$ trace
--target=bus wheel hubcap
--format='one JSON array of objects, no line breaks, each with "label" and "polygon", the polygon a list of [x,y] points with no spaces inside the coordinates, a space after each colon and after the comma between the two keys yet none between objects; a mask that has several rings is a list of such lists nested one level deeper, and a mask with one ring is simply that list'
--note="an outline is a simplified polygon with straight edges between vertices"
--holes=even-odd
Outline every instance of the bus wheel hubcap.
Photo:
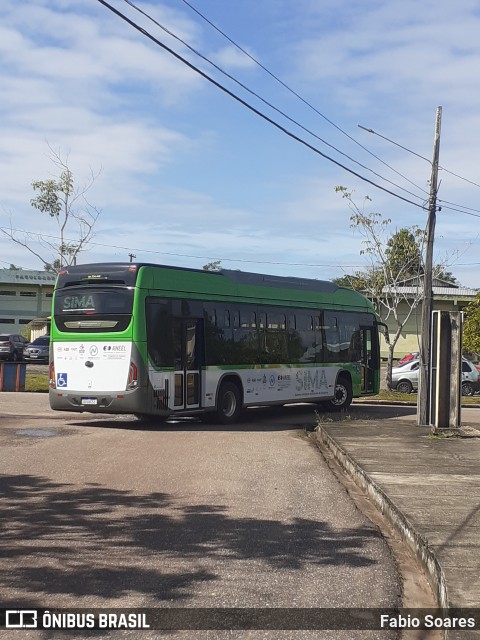
[{"label": "bus wheel hubcap", "polygon": [[345,402],[347,395],[345,387],[341,385],[337,385],[335,389],[335,394],[333,402],[337,405],[341,405]]},{"label": "bus wheel hubcap", "polygon": [[229,391],[224,395],[222,405],[222,410],[223,414],[227,417],[231,417],[234,413],[236,408],[236,400],[235,396],[233,392]]}]

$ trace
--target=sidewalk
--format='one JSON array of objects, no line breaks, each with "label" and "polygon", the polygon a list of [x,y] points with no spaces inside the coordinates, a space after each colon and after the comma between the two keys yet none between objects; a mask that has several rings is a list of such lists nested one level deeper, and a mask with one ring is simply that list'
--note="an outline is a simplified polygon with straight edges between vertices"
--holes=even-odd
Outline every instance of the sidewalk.
[{"label": "sidewalk", "polygon": [[[416,426],[414,415],[381,422],[369,420],[329,422],[322,424],[316,437],[330,449],[342,466],[368,493],[371,499],[394,524],[417,554],[435,587],[439,603],[444,607],[469,607],[480,608],[480,411],[476,409],[462,409],[462,426],[459,437],[433,437],[430,428]],[[449,638],[480,637],[480,632],[464,632],[449,633]]]}]

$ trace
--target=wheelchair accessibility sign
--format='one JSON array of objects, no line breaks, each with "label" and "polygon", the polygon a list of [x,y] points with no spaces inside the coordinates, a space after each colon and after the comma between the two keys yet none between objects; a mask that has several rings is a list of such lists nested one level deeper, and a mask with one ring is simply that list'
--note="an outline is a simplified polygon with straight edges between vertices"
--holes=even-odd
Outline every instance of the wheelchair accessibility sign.
[{"label": "wheelchair accessibility sign", "polygon": [[56,382],[56,387],[59,388],[63,388],[67,387],[67,383],[68,377],[67,379],[68,374],[66,373],[57,373]]}]

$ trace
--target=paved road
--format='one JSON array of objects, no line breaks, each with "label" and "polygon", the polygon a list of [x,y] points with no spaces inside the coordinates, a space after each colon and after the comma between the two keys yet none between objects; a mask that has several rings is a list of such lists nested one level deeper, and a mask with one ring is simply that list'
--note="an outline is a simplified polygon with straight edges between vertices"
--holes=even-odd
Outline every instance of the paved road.
[{"label": "paved road", "polygon": [[[4,505],[0,515],[4,527],[0,587],[1,600],[13,606],[20,603],[48,607],[179,607],[386,607],[398,605],[401,588],[395,567],[385,542],[373,525],[357,510],[303,430],[314,423],[314,412],[309,406],[249,412],[247,420],[233,429],[190,421],[169,423],[161,428],[149,428],[128,417],[103,418],[50,412],[45,394],[0,394],[0,489]],[[331,632],[313,633],[315,638],[388,638],[390,632]],[[312,637],[312,632],[257,632],[244,633],[235,637],[290,638]],[[230,638],[229,632],[175,632],[174,637]]]}]

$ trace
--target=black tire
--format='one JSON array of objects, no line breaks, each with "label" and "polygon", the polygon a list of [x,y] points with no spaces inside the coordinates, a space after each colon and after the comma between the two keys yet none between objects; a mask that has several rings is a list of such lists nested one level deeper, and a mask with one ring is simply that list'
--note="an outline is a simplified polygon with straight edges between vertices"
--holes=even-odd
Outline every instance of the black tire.
[{"label": "black tire", "polygon": [[395,390],[400,393],[409,394],[413,391],[413,387],[412,383],[408,380],[401,380],[397,385]]},{"label": "black tire", "polygon": [[237,385],[232,382],[227,381],[222,383],[219,390],[217,399],[216,414],[217,421],[222,424],[232,424],[238,421],[242,408],[241,393]]},{"label": "black tire", "polygon": [[342,411],[346,410],[350,407],[353,397],[353,392],[351,383],[346,378],[340,377],[335,384],[334,397],[333,399],[329,400],[325,403],[327,407],[330,411]]},{"label": "black tire", "polygon": [[474,387],[472,383],[468,381],[462,383],[462,395],[465,396],[470,397],[474,395]]}]

